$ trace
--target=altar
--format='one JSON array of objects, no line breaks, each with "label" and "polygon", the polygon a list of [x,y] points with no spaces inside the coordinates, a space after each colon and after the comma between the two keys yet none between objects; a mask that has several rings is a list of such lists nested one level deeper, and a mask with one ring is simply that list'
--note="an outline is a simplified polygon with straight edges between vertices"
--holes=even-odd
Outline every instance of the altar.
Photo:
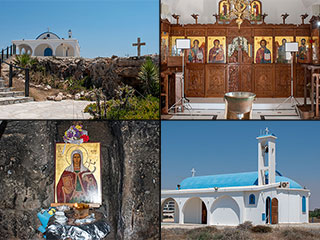
[{"label": "altar", "polygon": [[[181,19],[184,15],[173,14],[170,22],[168,18],[162,18],[161,23],[161,72],[176,72],[169,64],[172,57],[184,57],[185,66],[184,77],[184,97],[198,99],[223,98],[224,94],[230,92],[253,92],[257,98],[276,98],[280,101],[290,96],[291,86],[291,61],[285,50],[285,43],[298,42],[298,52],[294,53],[293,59],[293,97],[298,98],[303,98],[305,94],[305,72],[303,64],[319,64],[319,17],[311,17],[307,23],[308,14],[300,13],[300,24],[287,23],[290,14],[284,13],[278,18],[283,20],[276,24],[267,22],[268,14],[263,12],[264,1],[251,1],[247,8],[249,15],[243,18],[240,23],[238,18],[232,18],[230,2],[223,0],[217,2],[218,13],[214,14],[210,22],[204,21],[200,24],[198,21],[202,13],[191,15],[195,22],[186,21],[182,24]],[[190,49],[185,50],[183,55],[176,46],[176,39],[190,39],[191,44]],[[166,94],[162,88],[162,95]],[[170,109],[170,103],[167,108]]]}]

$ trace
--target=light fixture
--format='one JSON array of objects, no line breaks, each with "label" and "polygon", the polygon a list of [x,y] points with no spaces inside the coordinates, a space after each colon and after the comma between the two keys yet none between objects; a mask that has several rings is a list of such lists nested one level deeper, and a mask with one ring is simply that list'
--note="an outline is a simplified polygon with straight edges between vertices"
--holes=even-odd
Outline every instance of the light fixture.
[{"label": "light fixture", "polygon": [[236,22],[238,25],[239,30],[242,23],[243,23],[244,19],[249,19],[250,17],[249,7],[253,1],[254,0],[228,0],[228,2],[230,6],[231,11],[230,12],[230,18],[236,18]]}]

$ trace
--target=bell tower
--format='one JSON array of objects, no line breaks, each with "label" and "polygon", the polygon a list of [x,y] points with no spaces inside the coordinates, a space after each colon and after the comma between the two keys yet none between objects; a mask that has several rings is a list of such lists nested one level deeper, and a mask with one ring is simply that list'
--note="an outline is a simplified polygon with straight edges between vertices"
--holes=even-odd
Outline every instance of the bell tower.
[{"label": "bell tower", "polygon": [[258,186],[275,183],[276,168],[275,157],[275,148],[276,144],[275,142],[277,138],[276,136],[270,133],[268,128],[267,127],[259,137],[257,137],[258,143]]}]

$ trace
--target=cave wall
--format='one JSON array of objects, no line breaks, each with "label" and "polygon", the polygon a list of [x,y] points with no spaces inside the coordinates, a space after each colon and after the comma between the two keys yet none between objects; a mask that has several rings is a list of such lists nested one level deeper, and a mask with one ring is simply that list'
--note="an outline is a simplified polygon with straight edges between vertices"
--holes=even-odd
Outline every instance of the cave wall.
[{"label": "cave wall", "polygon": [[[159,239],[159,196],[160,192],[159,181],[160,176],[159,137],[159,122],[153,121],[82,121],[84,128],[88,131],[91,142],[101,142],[102,172],[102,193],[103,203],[99,210],[105,213],[113,231],[105,239]],[[41,239],[42,235],[36,229],[41,225],[36,215],[42,208],[47,208],[54,200],[54,154],[56,142],[63,142],[62,137],[65,131],[76,122],[70,121],[2,121],[0,126],[0,234],[5,239]]]}]

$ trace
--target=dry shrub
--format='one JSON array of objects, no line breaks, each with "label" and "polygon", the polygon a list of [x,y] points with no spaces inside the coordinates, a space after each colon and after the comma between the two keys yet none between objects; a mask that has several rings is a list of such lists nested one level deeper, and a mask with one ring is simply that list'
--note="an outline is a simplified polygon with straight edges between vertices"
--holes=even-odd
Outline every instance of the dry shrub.
[{"label": "dry shrub", "polygon": [[282,236],[287,240],[316,240],[320,239],[320,230],[318,229],[314,229],[296,228],[287,228],[282,230],[281,231],[281,236]]},{"label": "dry shrub", "polygon": [[272,232],[272,228],[268,226],[258,225],[251,228],[252,233],[253,232],[258,233],[267,233]]},{"label": "dry shrub", "polygon": [[247,221],[243,223],[238,225],[237,228],[237,229],[245,231],[251,230],[253,226],[251,221]]},{"label": "dry shrub", "polygon": [[218,231],[216,227],[210,226],[202,228],[198,228],[191,230],[189,230],[186,234],[188,240],[213,240],[214,238],[214,233],[216,233]]},{"label": "dry shrub", "polygon": [[214,237],[210,239],[217,240],[251,240],[252,238],[249,232],[240,230],[239,229],[231,228],[226,228],[218,233],[214,234]]}]

